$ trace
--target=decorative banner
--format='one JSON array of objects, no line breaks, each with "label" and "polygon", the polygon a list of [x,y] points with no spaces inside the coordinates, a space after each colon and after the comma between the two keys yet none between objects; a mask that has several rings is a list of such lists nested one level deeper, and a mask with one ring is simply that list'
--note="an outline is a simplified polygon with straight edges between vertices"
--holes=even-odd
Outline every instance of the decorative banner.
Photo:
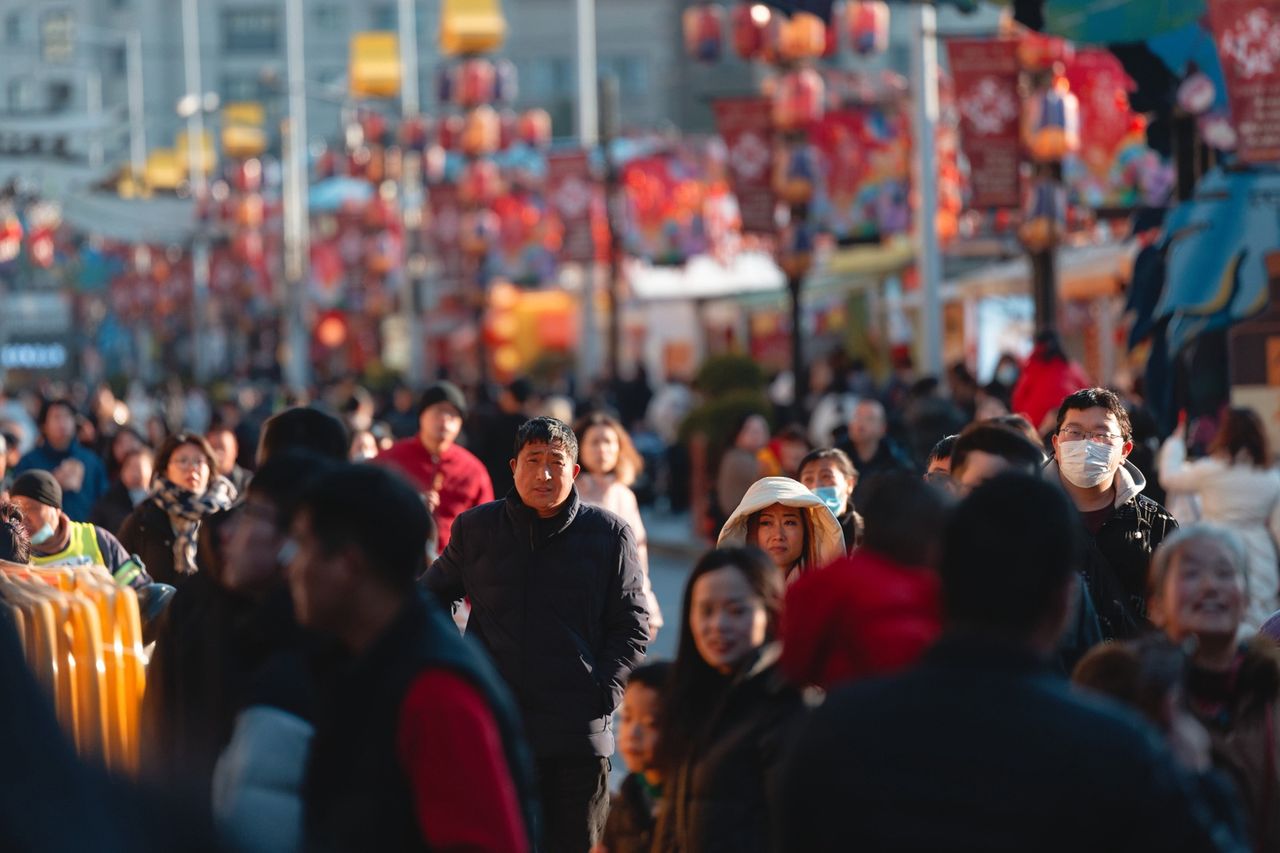
[{"label": "decorative banner", "polygon": [[431,225],[429,232],[434,241],[442,281],[455,287],[462,283],[464,275],[464,260],[460,238],[461,206],[457,187],[452,184],[441,184],[431,187],[429,200],[431,215]]},{"label": "decorative banner", "polygon": [[716,99],[714,106],[718,129],[728,153],[730,180],[738,201],[743,232],[773,235],[777,229],[775,218],[775,198],[772,182],[772,114],[769,100],[757,97]]},{"label": "decorative banner", "polygon": [[949,39],[947,45],[959,114],[962,145],[970,165],[971,207],[978,209],[1016,207],[1020,205],[1019,176],[1020,151],[1017,40],[1013,39]]},{"label": "decorative banner", "polygon": [[879,107],[861,107],[831,111],[811,127],[809,138],[822,157],[826,181],[819,181],[819,194],[815,200],[814,220],[840,240],[872,240],[907,231],[910,226],[909,186],[910,182],[910,126],[906,114],[889,112]]},{"label": "decorative banner", "polygon": [[1280,0],[1211,0],[1209,4],[1209,21],[1223,68],[1233,122],[1239,137],[1238,158],[1241,163],[1264,163],[1280,161]]},{"label": "decorative banner", "polygon": [[593,230],[592,215],[597,190],[591,177],[588,155],[584,150],[551,153],[547,159],[546,197],[552,210],[558,215],[563,231],[560,256],[566,262],[589,263],[597,258]]}]

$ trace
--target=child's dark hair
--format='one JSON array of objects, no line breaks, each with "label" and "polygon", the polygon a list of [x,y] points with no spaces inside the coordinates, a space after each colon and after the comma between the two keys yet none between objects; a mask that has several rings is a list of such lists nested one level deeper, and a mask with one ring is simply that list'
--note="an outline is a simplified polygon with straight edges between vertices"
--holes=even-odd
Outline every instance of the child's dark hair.
[{"label": "child's dark hair", "polygon": [[627,682],[628,686],[633,684],[648,687],[661,693],[665,691],[672,671],[672,662],[663,660],[644,664],[632,671]]}]

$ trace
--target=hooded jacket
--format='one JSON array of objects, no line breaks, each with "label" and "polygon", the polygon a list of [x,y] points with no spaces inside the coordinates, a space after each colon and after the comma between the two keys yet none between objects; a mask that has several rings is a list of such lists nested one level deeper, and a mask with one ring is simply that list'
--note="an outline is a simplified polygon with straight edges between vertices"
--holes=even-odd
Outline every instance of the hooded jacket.
[{"label": "hooded jacket", "polygon": [[766,477],[754,483],[721,529],[716,547],[747,545],[748,541],[748,520],[751,515],[776,504],[801,509],[806,512],[812,537],[809,550],[801,559],[807,561],[812,557],[812,564],[805,562],[801,564],[801,571],[831,564],[845,555],[844,533],[839,522],[821,498],[793,479],[784,477]]},{"label": "hooded jacket", "polygon": [[[1127,461],[1116,471],[1114,511],[1095,536],[1085,529],[1088,544],[1084,564],[1081,571],[1088,595],[1095,607],[1104,640],[1132,639],[1149,628],[1146,603],[1149,563],[1154,550],[1179,526],[1172,515],[1161,505],[1141,494],[1146,484],[1145,478],[1136,466]],[[1046,479],[1061,483],[1061,476],[1055,460],[1050,460],[1044,468]]]}]

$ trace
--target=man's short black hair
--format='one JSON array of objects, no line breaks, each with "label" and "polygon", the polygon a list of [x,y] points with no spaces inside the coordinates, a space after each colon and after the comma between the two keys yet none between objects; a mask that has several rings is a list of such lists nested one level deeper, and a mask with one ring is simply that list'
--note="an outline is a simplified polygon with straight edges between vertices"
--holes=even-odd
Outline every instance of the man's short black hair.
[{"label": "man's short black hair", "polygon": [[557,419],[549,417],[536,417],[525,422],[517,432],[512,458],[517,458],[524,447],[530,444],[543,444],[562,447],[573,462],[577,462],[579,449],[577,438],[570,426]]},{"label": "man's short black hair", "polygon": [[953,476],[958,476],[965,465],[970,454],[979,451],[1003,458],[1019,469],[1032,474],[1045,463],[1044,453],[1024,435],[1010,427],[990,422],[979,422],[966,427],[956,439],[951,456],[951,468]]},{"label": "man's short black hair", "polygon": [[923,566],[937,562],[941,533],[952,508],[952,500],[946,493],[913,474],[903,473],[888,473],[870,479],[861,515],[865,529],[863,544],[867,549],[881,554],[902,565]]},{"label": "man's short black hair", "polygon": [[431,521],[427,508],[418,492],[398,473],[377,465],[343,463],[332,467],[309,484],[298,502],[298,513],[306,513],[312,533],[325,548],[334,552],[352,546],[365,556],[370,569],[383,584],[395,590],[408,591],[423,570]]},{"label": "man's short black hair", "polygon": [[1123,438],[1127,441],[1132,437],[1132,426],[1128,411],[1120,397],[1115,392],[1099,387],[1079,390],[1065,398],[1058,411],[1055,433],[1062,429],[1068,410],[1084,410],[1097,407],[1105,409],[1116,417]]},{"label": "man's short black hair", "polygon": [[331,460],[346,461],[350,448],[350,439],[347,429],[339,419],[318,409],[310,407],[294,407],[281,412],[268,419],[263,426],[258,453],[258,463],[262,464],[272,457],[286,450],[303,450]]},{"label": "man's short black hair", "polygon": [[78,416],[78,411],[74,404],[68,399],[64,398],[55,398],[46,401],[42,404],[37,422],[42,429],[46,423],[48,415],[55,407],[65,407],[74,419]]},{"label": "man's short black hair", "polygon": [[954,434],[946,436],[938,441],[931,450],[927,461],[931,464],[936,461],[947,460],[952,458],[954,446],[959,435]]},{"label": "man's short black hair", "polygon": [[1027,639],[1053,612],[1060,594],[1082,563],[1085,551],[1076,509],[1058,485],[1028,474],[1005,473],[981,485],[957,506],[945,528],[943,556],[939,570],[947,619],[955,625],[1002,634],[1017,639]]}]

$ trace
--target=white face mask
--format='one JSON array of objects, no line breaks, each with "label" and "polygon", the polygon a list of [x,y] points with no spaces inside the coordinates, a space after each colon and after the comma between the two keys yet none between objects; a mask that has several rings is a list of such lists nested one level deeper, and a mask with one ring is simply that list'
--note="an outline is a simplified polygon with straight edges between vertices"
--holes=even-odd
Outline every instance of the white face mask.
[{"label": "white face mask", "polygon": [[1100,484],[1118,468],[1121,448],[1113,444],[1104,444],[1087,440],[1058,442],[1057,451],[1057,458],[1059,470],[1068,481],[1080,488],[1093,488]]}]

